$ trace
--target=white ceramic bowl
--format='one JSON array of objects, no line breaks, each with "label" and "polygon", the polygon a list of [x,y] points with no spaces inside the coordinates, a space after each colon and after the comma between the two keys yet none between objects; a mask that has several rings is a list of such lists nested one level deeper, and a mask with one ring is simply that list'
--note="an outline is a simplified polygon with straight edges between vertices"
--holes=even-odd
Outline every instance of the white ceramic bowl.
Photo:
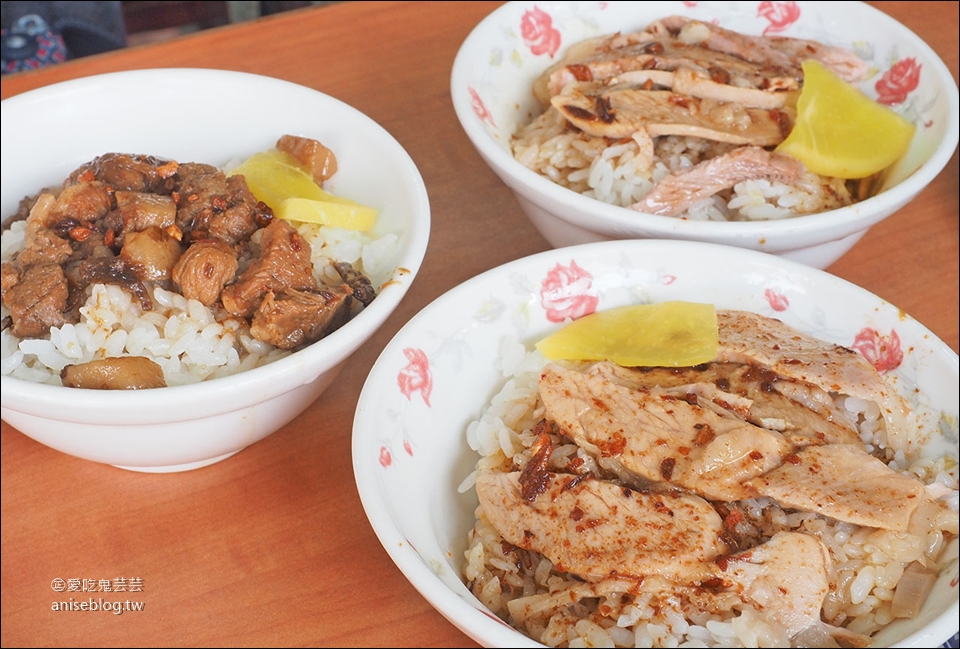
[{"label": "white ceramic bowl", "polygon": [[332,191],[379,208],[380,214],[373,235],[395,233],[400,237],[392,253],[393,279],[369,306],[339,330],[286,358],[250,371],[193,385],[134,391],[92,391],[37,384],[2,376],[2,418],[22,433],[57,450],[90,460],[142,471],[160,472],[190,469],[216,462],[267,436],[300,414],[333,381],[343,364],[391,316],[417,275],[429,239],[430,209],[424,182],[412,159],[389,133],[361,112],[321,92],[281,80],[244,73],[196,69],[161,69],[107,74],[60,83],[2,101],[2,215],[12,215],[22,197],[61,181],[80,164],[108,152],[143,153],[182,161],[224,165],[273,146],[281,135],[292,134],[319,139],[336,153],[340,170],[326,185]]},{"label": "white ceramic bowl", "polygon": [[[475,467],[480,455],[468,446],[466,429],[506,381],[497,359],[518,340],[531,352],[536,341],[558,328],[561,317],[632,303],[683,300],[713,303],[721,308],[744,309],[777,318],[816,337],[864,351],[854,340],[862,333],[877,343],[898,341],[903,357],[890,379],[915,408],[924,411],[925,425],[943,435],[930,440],[930,447],[957,456],[958,356],[921,324],[883,300],[839,278],[783,257],[700,242],[634,240],[601,242],[551,250],[496,267],[446,292],[409,321],[384,349],[367,378],[358,403],[352,439],[353,464],[360,497],[371,524],[388,554],[416,589],[453,624],[484,647],[540,646],[501,622],[470,593],[461,580],[468,531],[473,527],[477,501],[474,489],[459,494],[458,487]],[[940,572],[936,586],[917,619],[896,621],[876,636],[876,646],[935,647],[957,632],[959,567],[955,560]],[[942,411],[948,430],[935,425]]]},{"label": "white ceramic bowl", "polygon": [[[513,192],[532,223],[553,247],[611,239],[646,238],[697,240],[737,246],[781,255],[823,269],[848,251],[871,227],[909,202],[939,174],[955,150],[960,132],[960,103],[957,86],[945,64],[927,44],[897,21],[861,2],[826,3],[710,2],[681,3],[631,2],[582,3],[517,1],[500,6],[473,29],[460,48],[452,68],[451,93],[458,120],[482,158]],[[774,26],[773,34],[810,39],[855,49],[872,70],[860,88],[869,96],[877,98],[876,81],[913,66],[920,67],[919,85],[895,109],[918,126],[912,145],[881,193],[852,206],[819,214],[774,221],[738,222],[705,222],[646,214],[607,204],[566,189],[522,165],[510,153],[511,136],[541,110],[530,89],[534,79],[561,56],[568,45],[591,36],[640,28],[668,14],[681,14],[719,23],[722,27],[757,35]]]}]

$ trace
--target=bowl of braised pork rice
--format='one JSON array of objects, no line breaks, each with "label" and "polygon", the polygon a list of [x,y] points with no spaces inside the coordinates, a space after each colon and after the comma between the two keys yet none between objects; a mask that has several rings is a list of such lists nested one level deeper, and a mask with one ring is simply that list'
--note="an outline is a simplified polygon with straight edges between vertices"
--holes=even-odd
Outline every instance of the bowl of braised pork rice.
[{"label": "bowl of braised pork rice", "polygon": [[869,228],[907,204],[939,174],[957,147],[960,119],[957,83],[937,53],[905,26],[865,3],[763,2],[627,3],[507,2],[481,21],[464,40],[451,71],[451,94],[459,122],[482,158],[512,191],[532,224],[555,247],[610,239],[647,238],[709,241],[781,255],[825,269],[858,242]]},{"label": "bowl of braised pork rice", "polygon": [[13,428],[47,446],[84,459],[144,472],[168,472],[199,468],[224,459],[276,431],[311,405],[334,380],[345,363],[389,318],[417,275],[429,238],[430,212],[424,183],[412,159],[388,132],[356,109],[319,91],[281,80],[245,73],[197,69],[159,69],[105,74],[58,83],[2,101],[2,419]]},{"label": "bowl of braised pork rice", "polygon": [[448,291],[407,322],[381,352],[363,387],[355,416],[352,447],[355,477],[366,514],[387,553],[422,596],[459,629],[482,646],[631,647],[936,647],[956,634],[958,615],[958,355],[920,323],[877,296],[826,272],[779,256],[702,242],[619,239],[554,249],[496,267]]}]

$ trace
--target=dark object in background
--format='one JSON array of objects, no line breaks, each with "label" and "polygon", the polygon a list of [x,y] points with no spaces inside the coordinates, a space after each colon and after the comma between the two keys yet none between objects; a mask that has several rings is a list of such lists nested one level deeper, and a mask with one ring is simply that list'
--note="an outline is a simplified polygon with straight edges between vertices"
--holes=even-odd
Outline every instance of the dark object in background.
[{"label": "dark object in background", "polygon": [[274,1],[264,0],[259,3],[261,15],[271,15],[297,9],[319,4],[332,4],[327,2],[295,1]]},{"label": "dark object in background", "polygon": [[[207,29],[310,6],[320,6],[334,3],[314,0],[231,2],[207,0],[199,1],[146,0],[115,2],[51,2],[3,1],[0,23],[5,36],[23,16],[38,16],[46,25],[44,32],[49,41],[37,46],[34,38],[26,42],[21,37],[4,50],[2,73],[36,68],[62,61],[123,48],[141,40],[140,33],[176,28],[183,32]],[[53,51],[48,45],[67,49],[65,54],[61,50],[50,56],[43,56]]]},{"label": "dark object in background", "polygon": [[[123,48],[127,46],[126,33],[121,2],[85,2],[73,1],[51,2],[3,1],[0,13],[0,26],[4,30],[4,44],[13,33],[18,21],[25,16],[35,16],[40,18],[47,28],[43,33],[55,46],[61,41],[65,50],[64,59],[71,59]],[[52,58],[43,60],[22,55],[29,53],[30,43],[25,51],[22,47],[12,47],[17,43],[11,43],[10,55],[21,54],[21,58],[8,60],[6,46],[4,50],[4,73],[59,62]]]},{"label": "dark object in background", "polygon": [[52,64],[63,62],[67,55],[66,45],[60,33],[52,30],[42,18],[34,13],[21,17],[11,28],[0,31],[0,47],[2,47],[2,62],[0,62],[0,71],[5,74],[43,67]]},{"label": "dark object in background", "polygon": [[207,0],[201,1],[134,1],[122,2],[124,24],[128,35],[164,29],[192,27],[199,30],[207,29],[225,25],[232,21],[230,5],[234,3]]}]

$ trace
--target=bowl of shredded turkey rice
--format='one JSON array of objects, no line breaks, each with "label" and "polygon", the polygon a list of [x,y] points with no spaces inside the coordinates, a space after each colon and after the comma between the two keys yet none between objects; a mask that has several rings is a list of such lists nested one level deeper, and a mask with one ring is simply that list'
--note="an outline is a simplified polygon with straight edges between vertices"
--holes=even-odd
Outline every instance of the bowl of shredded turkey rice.
[{"label": "bowl of shredded turkey rice", "polygon": [[[386,551],[419,592],[450,621],[483,646],[692,646],[940,646],[957,632],[958,594],[958,361],[956,353],[898,308],[839,278],[782,257],[699,242],[629,240],[564,247],[505,264],[448,291],[407,323],[381,353],[362,390],[354,423],[353,463],[362,504]],[[546,337],[622,309],[678,306],[715,312],[714,346],[692,366],[629,366],[607,358],[547,357]],[[690,340],[669,327],[663,340]],[[580,351],[595,345],[584,337]]]},{"label": "bowl of shredded turkey rice", "polygon": [[[413,161],[391,135],[356,109],[313,89],[259,75],[199,69],[160,69],[100,75],[56,84],[2,101],[3,245],[2,417],[10,426],[50,447],[81,458],[140,471],[165,472],[197,468],[224,459],[279,429],[311,405],[334,380],[350,356],[390,317],[418,273],[429,236],[430,213],[424,183]],[[290,204],[339,210],[340,220],[290,211]],[[23,125],[44,124],[41,136]]]},{"label": "bowl of shredded turkey rice", "polygon": [[[660,238],[708,241],[778,254],[822,269],[854,246],[868,229],[906,204],[941,172],[955,150],[960,132],[960,99],[951,72],[933,50],[903,25],[865,3],[761,2],[635,3],[559,3],[507,2],[479,23],[463,42],[452,68],[451,94],[459,122],[482,158],[514,193],[527,217],[554,247],[619,238]],[[848,145],[822,147],[849,138]]]}]

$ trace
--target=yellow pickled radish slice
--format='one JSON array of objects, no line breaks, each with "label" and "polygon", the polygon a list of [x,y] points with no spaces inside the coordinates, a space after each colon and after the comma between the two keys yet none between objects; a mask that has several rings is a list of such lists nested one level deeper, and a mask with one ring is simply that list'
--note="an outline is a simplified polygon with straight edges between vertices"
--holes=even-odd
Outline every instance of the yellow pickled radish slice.
[{"label": "yellow pickled radish slice", "polygon": [[269,206],[275,212],[284,200],[293,197],[309,198],[315,200],[325,200],[328,194],[311,177],[292,162],[293,158],[285,153],[275,149],[254,154],[230,173],[243,175],[249,188],[256,198]]},{"label": "yellow pickled radish slice", "polygon": [[333,197],[334,200],[316,200],[295,197],[284,200],[275,212],[275,216],[287,220],[315,223],[359,231],[366,231],[373,227],[377,218],[377,210],[341,197]]},{"label": "yellow pickled radish slice", "polygon": [[892,110],[874,101],[836,75],[819,62],[809,59],[802,64],[804,79],[798,102],[796,122],[789,136],[777,147],[776,151],[796,157],[811,171],[822,175],[850,179],[865,178],[883,170],[899,159],[906,152],[915,131],[915,126]]},{"label": "yellow pickled radish slice", "polygon": [[718,328],[715,306],[708,304],[679,301],[671,301],[655,304],[622,306],[599,311],[575,320],[537,343],[536,347],[548,360],[609,360],[623,366],[652,366],[685,367],[715,360],[718,352]]},{"label": "yellow pickled radish slice", "polygon": [[324,190],[313,180],[312,176],[299,167],[293,157],[281,150],[268,150],[254,154],[229,173],[244,175],[249,188],[256,198],[270,207],[278,218],[358,230],[368,230],[377,219],[377,210],[346,198],[334,195]]}]

